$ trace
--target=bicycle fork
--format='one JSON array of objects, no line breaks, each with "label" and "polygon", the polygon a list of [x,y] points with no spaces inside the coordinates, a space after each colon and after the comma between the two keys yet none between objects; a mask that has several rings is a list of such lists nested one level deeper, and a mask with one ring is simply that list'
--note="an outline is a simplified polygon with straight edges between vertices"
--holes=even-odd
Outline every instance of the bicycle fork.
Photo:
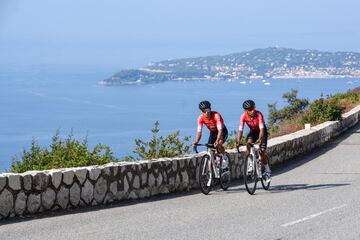
[{"label": "bicycle fork", "polygon": [[210,158],[209,160],[211,164],[212,167],[210,167],[211,168],[213,169],[209,169],[209,163],[208,161],[204,161],[203,170],[202,174],[205,175],[207,170],[211,171],[212,170],[214,172],[215,178],[220,178],[219,173],[216,168],[215,159],[214,161],[214,156],[213,154],[209,154]]},{"label": "bicycle fork", "polygon": [[[256,152],[253,146],[250,150],[250,154],[253,156],[252,161],[252,166],[256,168],[257,178],[258,176],[258,178],[262,178],[262,175],[261,164],[260,160],[256,154]],[[256,164],[256,167],[255,166]]]}]

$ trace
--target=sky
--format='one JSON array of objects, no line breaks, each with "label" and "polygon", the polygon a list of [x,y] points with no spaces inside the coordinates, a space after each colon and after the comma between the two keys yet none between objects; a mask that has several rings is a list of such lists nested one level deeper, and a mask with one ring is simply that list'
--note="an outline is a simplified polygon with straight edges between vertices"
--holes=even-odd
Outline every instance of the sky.
[{"label": "sky", "polygon": [[139,67],[151,62],[174,58],[220,55],[273,46],[301,49],[314,49],[328,51],[360,51],[360,0],[354,0],[221,0],[106,0],[102,1],[88,0],[0,0],[0,64],[71,64],[116,65],[130,67]]}]

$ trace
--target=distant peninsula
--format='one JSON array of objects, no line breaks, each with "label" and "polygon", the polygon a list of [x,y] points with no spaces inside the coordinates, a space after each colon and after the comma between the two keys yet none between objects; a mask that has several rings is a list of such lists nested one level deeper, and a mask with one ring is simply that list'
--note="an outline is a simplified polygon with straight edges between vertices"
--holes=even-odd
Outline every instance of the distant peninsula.
[{"label": "distant peninsula", "polygon": [[290,78],[360,78],[360,53],[352,52],[325,52],[314,50],[299,50],[287,48],[271,47],[269,48],[259,49],[226,55],[168,60],[152,63],[142,68],[122,70],[109,78],[100,81],[99,84],[106,85],[134,85],[183,80],[236,80]]}]

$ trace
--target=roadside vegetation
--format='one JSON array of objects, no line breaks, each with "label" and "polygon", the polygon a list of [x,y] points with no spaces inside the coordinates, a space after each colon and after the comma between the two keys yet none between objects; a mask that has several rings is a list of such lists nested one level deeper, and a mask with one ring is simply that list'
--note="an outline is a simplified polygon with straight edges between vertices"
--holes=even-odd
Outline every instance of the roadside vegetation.
[{"label": "roadside vegetation", "polygon": [[270,133],[270,137],[275,137],[291,133],[303,129],[305,123],[309,123],[312,125],[316,125],[328,121],[341,120],[341,114],[350,110],[354,107],[360,104],[360,88],[355,88],[357,89],[350,90],[345,93],[338,93],[334,95],[320,96],[321,97],[311,103],[306,99],[301,99],[297,97],[297,90],[292,89],[291,91],[284,94],[283,97],[287,103],[283,108],[277,110],[276,103],[268,105],[269,113],[268,122]]},{"label": "roadside vegetation", "polygon": [[[90,151],[87,137],[81,141],[75,139],[72,132],[64,139],[60,138],[60,133],[58,130],[52,138],[52,144],[48,147],[41,147],[34,138],[29,150],[24,150],[20,156],[13,156],[10,172],[19,173],[34,170],[43,170],[74,167],[97,165],[102,165],[111,162],[120,161],[116,159],[109,146],[102,144],[98,144]],[[190,153],[191,145],[189,141],[191,137],[187,136],[180,138],[180,130],[165,136],[159,135],[160,125],[157,120],[154,127],[151,131],[153,135],[149,141],[145,141],[140,139],[135,139],[135,146],[134,154],[126,156],[122,161],[153,160],[160,158],[181,156]]]},{"label": "roadside vegetation", "polygon": [[[270,138],[287,134],[303,129],[305,123],[316,125],[326,121],[341,120],[341,114],[360,104],[360,87],[345,93],[339,93],[334,95],[322,96],[318,99],[310,103],[308,99],[297,97],[298,91],[293,89],[282,96],[287,104],[278,110],[276,103],[268,105],[269,110],[268,125],[270,133]],[[34,138],[29,150],[24,150],[20,156],[13,156],[10,172],[15,172],[19,173],[32,170],[42,170],[107,164],[106,163],[118,161],[112,152],[109,146],[102,144],[97,144],[93,149],[89,149],[87,136],[81,141],[74,138],[72,131],[65,139],[62,139],[58,130],[53,137],[50,146],[46,147],[41,147]],[[151,128],[152,136],[149,141],[139,139],[135,139],[135,148],[132,155],[129,155],[119,161],[155,160],[159,158],[181,156],[191,153],[190,136],[180,137],[180,130],[165,136],[160,135],[160,123],[156,121],[152,130]],[[233,149],[236,145],[236,131],[230,131],[228,140],[224,146],[228,149]],[[244,136],[241,143],[245,144]]]},{"label": "roadside vegetation", "polygon": [[156,121],[153,129],[151,130],[152,134],[150,141],[146,141],[139,139],[135,139],[135,150],[133,151],[134,155],[128,155],[122,160],[127,161],[144,160],[142,159],[151,160],[167,157],[174,157],[179,156],[190,153],[191,146],[189,140],[190,142],[190,136],[185,136],[182,140],[180,137],[180,131],[177,131],[166,136],[159,136],[160,126],[159,122]]},{"label": "roadside vegetation", "polygon": [[52,138],[52,144],[48,147],[41,147],[34,138],[33,139],[29,150],[24,150],[20,156],[13,156],[10,172],[14,172],[19,173],[32,170],[43,170],[59,168],[77,167],[84,166],[105,164],[116,160],[108,145],[98,144],[91,150],[89,150],[88,140],[86,136],[82,141],[75,139],[72,132],[64,140],[60,136],[60,131],[58,130]]}]

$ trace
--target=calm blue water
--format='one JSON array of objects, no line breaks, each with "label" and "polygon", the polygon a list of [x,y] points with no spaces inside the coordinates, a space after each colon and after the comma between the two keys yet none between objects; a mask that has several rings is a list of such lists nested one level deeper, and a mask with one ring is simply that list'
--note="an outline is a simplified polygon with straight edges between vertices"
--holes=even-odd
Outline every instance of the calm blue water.
[{"label": "calm blue water", "polygon": [[270,85],[265,85],[262,81],[230,82],[170,82],[159,84],[140,86],[124,86],[106,87],[97,85],[97,81],[107,77],[120,69],[112,67],[68,66],[63,66],[0,67],[0,107],[1,111],[0,126],[0,173],[9,168],[12,156],[20,154],[22,149],[29,148],[33,136],[43,146],[48,145],[53,134],[59,129],[64,137],[74,128],[75,137],[82,138],[87,134],[91,145],[102,143],[109,145],[117,157],[122,157],[130,153],[134,147],[134,138],[147,138],[151,135],[150,130],[156,120],[160,121],[160,133],[165,135],[179,129],[183,135],[189,135],[194,136],[196,129],[196,120],[199,114],[197,107],[199,100],[207,99],[212,101],[213,109],[222,113],[228,129],[233,130],[237,129],[242,103],[244,99],[253,98],[256,102],[258,107],[267,117],[267,104],[277,101],[279,106],[284,104],[281,98],[282,94],[292,88],[299,89],[299,97],[306,97],[310,99],[318,98],[321,93],[330,94],[350,89],[360,85],[360,80],[338,79],[270,80]]}]

